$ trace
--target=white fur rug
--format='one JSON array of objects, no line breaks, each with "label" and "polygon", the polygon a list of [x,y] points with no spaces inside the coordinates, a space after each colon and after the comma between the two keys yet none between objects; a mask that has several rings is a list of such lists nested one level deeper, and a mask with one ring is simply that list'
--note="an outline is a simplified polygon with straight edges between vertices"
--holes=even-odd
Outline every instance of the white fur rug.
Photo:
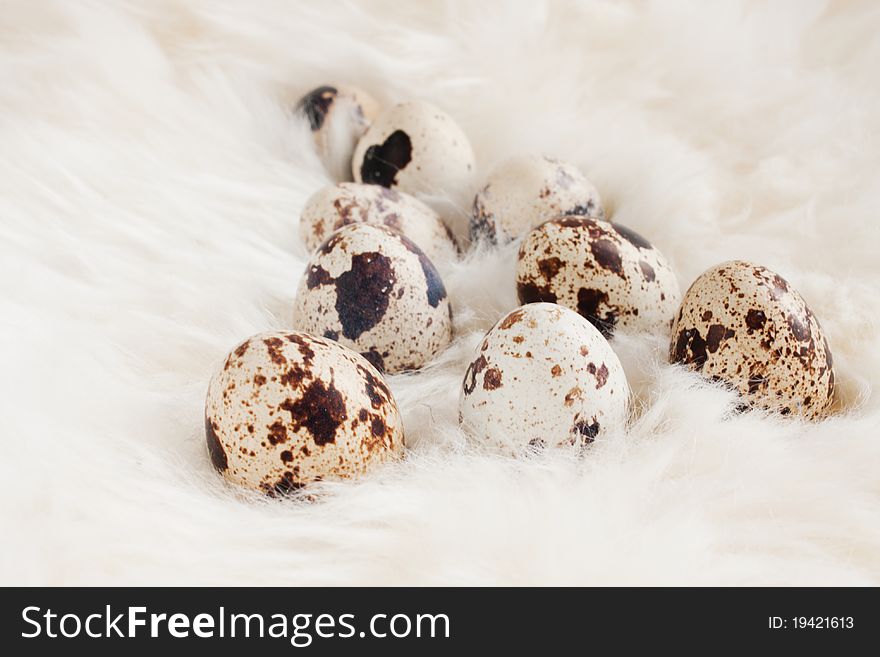
[{"label": "white fur rug", "polygon": [[[0,496],[3,584],[880,584],[880,184],[880,8],[875,2],[771,2],[427,2],[293,3],[280,0],[116,2],[4,0],[0,14],[0,333],[2,345]],[[391,379],[412,447],[406,460],[357,483],[325,484],[313,502],[241,495],[223,484],[206,457],[202,409],[208,378],[230,347],[249,334],[286,325],[306,253],[297,236],[298,214],[306,197],[326,182],[304,122],[291,119],[286,106],[313,85],[354,81],[387,102],[417,97],[436,103],[455,117],[473,139],[481,175],[507,154],[541,152],[576,162],[599,187],[615,219],[650,238],[672,261],[684,289],[705,268],[732,257],[753,260],[780,272],[805,296],[828,333],[839,380],[839,414],[822,424],[808,424],[751,414],[731,416],[733,397],[666,363],[666,338],[618,336],[614,341],[636,395],[638,415],[627,433],[598,442],[581,458],[558,452],[519,461],[491,453],[457,430],[458,388],[473,345],[500,315],[515,306],[512,247],[442,267],[456,313],[457,342],[425,372]],[[470,201],[465,193],[447,203],[462,223]]]}]

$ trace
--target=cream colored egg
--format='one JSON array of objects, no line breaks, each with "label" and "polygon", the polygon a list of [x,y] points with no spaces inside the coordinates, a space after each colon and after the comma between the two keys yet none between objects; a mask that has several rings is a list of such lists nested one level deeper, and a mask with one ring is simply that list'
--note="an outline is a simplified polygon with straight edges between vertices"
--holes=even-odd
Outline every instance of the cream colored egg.
[{"label": "cream colored egg", "polygon": [[456,195],[470,187],[475,166],[474,154],[467,136],[449,115],[432,105],[419,101],[411,101],[389,107],[379,115],[358,143],[351,163],[355,181],[390,187],[412,194],[423,193]]},{"label": "cream colored egg", "polygon": [[764,267],[741,261],[732,261],[713,267],[699,277],[685,294],[673,327],[670,354],[670,362],[683,363],[712,379],[727,382],[740,393],[746,402],[763,409],[815,419],[828,415],[833,401],[834,377],[832,356],[822,329],[803,299],[782,277]]},{"label": "cream colored egg", "polygon": [[457,247],[449,230],[439,215],[427,205],[410,195],[380,186],[346,182],[320,189],[307,200],[300,219],[300,235],[309,250],[313,251],[335,231],[343,226],[355,223],[365,223],[383,225],[398,231],[412,240],[434,261],[447,261],[457,257]]},{"label": "cream colored egg", "polygon": [[382,371],[391,373],[419,369],[448,345],[452,336],[452,312],[444,285],[431,260],[407,237],[384,226],[358,223],[346,226],[337,231],[314,253],[301,280],[294,303],[294,325],[297,329],[336,340],[360,353]]},{"label": "cream colored egg", "polygon": [[681,296],[676,276],[661,253],[637,233],[621,225],[584,217],[568,216],[547,221],[527,234],[519,251],[517,266],[517,288],[520,303],[547,302],[558,303],[578,312],[609,337],[616,328],[628,332],[650,332],[666,334],[677,310]]},{"label": "cream colored egg", "polygon": [[565,307],[547,303],[534,303],[517,308],[502,319],[485,336],[466,371],[461,390],[459,408],[461,426],[477,439],[485,440],[504,451],[515,452],[529,446],[582,445],[624,426],[627,414],[629,389],[622,366],[606,340],[587,320]]},{"label": "cream colored egg", "polygon": [[502,243],[521,236],[542,222],[561,215],[580,215],[603,219],[604,211],[597,190],[577,167],[568,163],[538,155],[519,155],[507,159],[493,169],[482,188],[476,195],[470,225],[471,241],[485,240]]},{"label": "cream colored egg", "polygon": [[378,102],[361,89],[348,85],[318,87],[307,94],[299,101],[297,108],[309,121],[318,154],[333,179],[339,181],[351,180],[351,163],[354,150],[358,141],[378,114],[380,109]]},{"label": "cream colored egg", "polygon": [[371,467],[401,454],[405,446],[401,419],[395,400],[380,374],[364,358],[332,341],[297,332],[271,332],[256,335],[244,341],[229,353],[222,366],[211,379],[205,405],[205,425],[208,450],[214,466],[228,481],[272,495],[289,491],[322,479],[350,478],[365,472]]}]

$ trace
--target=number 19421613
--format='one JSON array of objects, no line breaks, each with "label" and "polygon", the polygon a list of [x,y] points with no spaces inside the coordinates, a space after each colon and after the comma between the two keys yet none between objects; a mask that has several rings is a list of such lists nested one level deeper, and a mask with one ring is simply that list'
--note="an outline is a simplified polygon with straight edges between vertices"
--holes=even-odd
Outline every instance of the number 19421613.
[{"label": "number 19421613", "polygon": [[768,620],[768,627],[771,629],[852,629],[854,626],[854,618],[850,616],[798,616],[786,618],[775,616],[771,616]]}]

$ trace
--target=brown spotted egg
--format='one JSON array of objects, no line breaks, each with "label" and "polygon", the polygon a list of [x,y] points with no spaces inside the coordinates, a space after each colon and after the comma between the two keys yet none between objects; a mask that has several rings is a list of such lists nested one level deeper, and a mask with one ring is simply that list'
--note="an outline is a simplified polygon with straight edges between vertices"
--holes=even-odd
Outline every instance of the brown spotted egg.
[{"label": "brown spotted egg", "polygon": [[452,336],[452,312],[443,282],[429,258],[407,237],[386,227],[359,223],[346,226],[337,231],[313,254],[300,283],[294,303],[294,325],[297,329],[336,340],[367,358],[381,371],[392,373],[419,369],[449,344]]},{"label": "brown spotted egg", "polygon": [[670,354],[670,361],[685,364],[711,378],[731,384],[748,403],[763,409],[815,419],[828,415],[833,400],[834,376],[831,353],[819,323],[800,295],[783,278],[764,267],[741,261],[733,261],[716,266],[701,275],[686,293],[674,323]]},{"label": "brown spotted egg", "polygon": [[353,86],[342,85],[338,86],[321,86],[311,91],[301,98],[296,109],[308,119],[312,132],[318,154],[328,171],[335,180],[350,180],[351,160],[356,144],[379,112],[379,104],[367,93]]},{"label": "brown spotted egg", "polygon": [[627,331],[666,332],[678,308],[680,291],[676,276],[661,253],[637,233],[621,225],[585,217],[567,216],[545,222],[528,234],[520,247],[517,265],[517,288],[520,303],[545,302],[558,303],[578,312],[608,337],[617,328]]},{"label": "brown spotted egg", "polygon": [[360,140],[355,150],[352,162],[352,170],[355,181],[390,187],[409,193],[456,193],[469,188],[475,164],[473,150],[466,135],[450,116],[432,105],[418,100],[394,105],[381,113]]},{"label": "brown spotted egg", "polygon": [[352,477],[363,473],[373,466],[401,454],[405,446],[401,419],[396,403],[382,377],[365,359],[335,342],[297,332],[271,332],[256,335],[244,341],[229,353],[222,367],[211,379],[205,407],[205,422],[208,451],[214,466],[228,481],[273,495],[324,479]]},{"label": "brown spotted egg", "polygon": [[445,261],[457,257],[457,247],[447,226],[435,211],[414,197],[407,194],[379,186],[348,182],[320,189],[307,200],[300,219],[300,234],[309,251],[313,251],[335,231],[345,225],[356,223],[367,223],[387,226],[404,234],[420,247],[434,261]]},{"label": "brown spotted egg", "polygon": [[546,303],[536,303],[523,306],[509,313],[486,334],[465,374],[461,390],[459,408],[461,426],[476,438],[486,440],[505,451],[517,451],[527,446],[559,446],[567,444],[582,445],[611,430],[620,429],[626,421],[629,389],[622,367],[617,357],[599,331],[578,314],[562,306]]},{"label": "brown spotted egg", "polygon": [[597,190],[577,167],[568,163],[546,157],[533,155],[521,155],[507,159],[493,169],[482,188],[476,195],[470,225],[471,241],[484,240],[503,243],[521,236],[544,221],[562,215],[582,215],[602,219],[604,212]]}]

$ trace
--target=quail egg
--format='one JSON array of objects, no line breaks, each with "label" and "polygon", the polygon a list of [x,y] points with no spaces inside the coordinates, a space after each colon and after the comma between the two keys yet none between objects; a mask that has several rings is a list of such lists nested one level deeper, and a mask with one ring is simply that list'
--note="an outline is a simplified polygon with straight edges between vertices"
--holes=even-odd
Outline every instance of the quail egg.
[{"label": "quail egg", "polygon": [[536,303],[519,307],[505,316],[485,335],[464,375],[459,406],[461,427],[478,439],[483,439],[505,451],[514,453],[528,446],[554,446],[591,443],[596,437],[621,428],[626,421],[629,389],[622,366],[607,342],[593,325],[576,313],[562,306],[546,303]]},{"label": "quail egg", "polygon": [[827,416],[832,405],[835,379],[831,352],[820,324],[798,292],[782,277],[764,267],[741,261],[732,261],[713,267],[699,277],[685,294],[672,328],[670,360],[675,363],[683,363],[712,379],[726,382],[734,387],[747,403],[766,410],[813,419]]},{"label": "quail egg", "polygon": [[414,197],[407,194],[379,186],[348,182],[323,188],[311,196],[306,203],[300,219],[300,234],[309,251],[313,251],[335,231],[345,225],[356,223],[365,223],[383,225],[396,230],[407,236],[415,243],[434,261],[446,261],[457,257],[457,247],[447,226],[435,211]]},{"label": "quail egg", "polygon": [[517,238],[544,221],[562,215],[580,215],[603,219],[604,212],[597,190],[577,167],[571,164],[546,157],[533,155],[519,155],[505,160],[493,169],[481,190],[476,194],[470,225],[471,241],[483,240],[501,243]]},{"label": "quail egg", "polygon": [[322,479],[353,477],[384,461],[400,455],[405,447],[401,418],[395,400],[380,374],[361,356],[333,341],[297,332],[269,332],[250,337],[232,350],[210,382],[205,407],[205,424],[208,452],[215,467],[228,481],[273,495],[289,491]]},{"label": "quail egg", "polygon": [[456,193],[469,188],[475,164],[473,151],[466,135],[450,116],[434,106],[424,102],[414,101],[394,105],[381,113],[359,141],[352,162],[352,170],[355,181],[390,187],[409,193]]},{"label": "quail egg", "polygon": [[299,285],[294,303],[294,325],[297,329],[336,340],[360,353],[381,371],[393,373],[420,368],[449,344],[452,336],[452,312],[444,285],[431,260],[407,237],[387,227],[357,222],[339,229],[313,254]]},{"label": "quail egg", "polygon": [[313,135],[318,154],[327,170],[335,180],[344,181],[351,179],[350,169],[353,151],[359,139],[379,112],[379,103],[365,92],[355,87],[347,85],[339,86],[320,86],[306,94],[297,105],[297,110],[308,119]]},{"label": "quail egg", "polygon": [[607,337],[616,327],[625,331],[667,332],[680,302],[680,291],[676,276],[661,253],[637,233],[621,225],[579,216],[567,216],[547,221],[528,233],[520,247],[517,265],[517,288],[520,303],[545,302],[558,303],[576,311],[591,322]]}]

